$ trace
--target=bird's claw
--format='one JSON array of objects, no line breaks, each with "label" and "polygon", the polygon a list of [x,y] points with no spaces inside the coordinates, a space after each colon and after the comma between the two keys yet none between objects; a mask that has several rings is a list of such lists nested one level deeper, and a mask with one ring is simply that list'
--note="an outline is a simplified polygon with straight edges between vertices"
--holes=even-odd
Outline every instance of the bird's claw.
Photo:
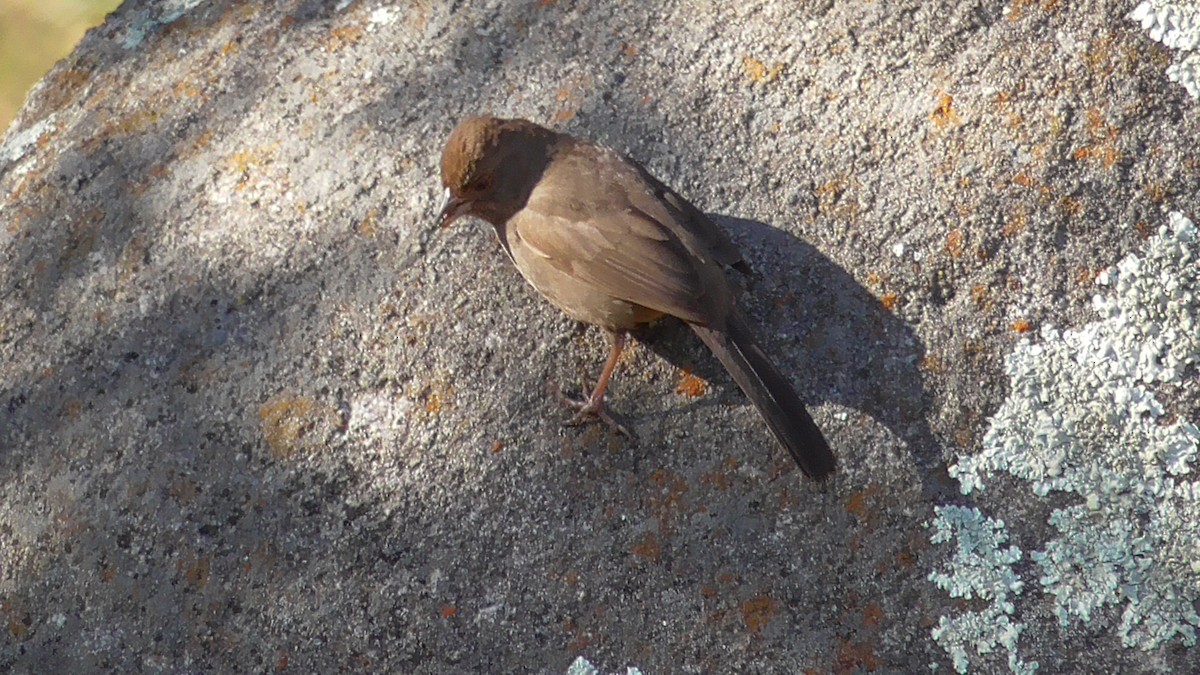
[{"label": "bird's claw", "polygon": [[573,427],[580,426],[597,421],[602,422],[614,432],[632,440],[636,437],[606,410],[603,400],[581,399],[573,398],[563,393],[559,385],[551,380],[548,387],[552,395],[564,406],[576,410],[576,414],[562,424],[564,426]]}]

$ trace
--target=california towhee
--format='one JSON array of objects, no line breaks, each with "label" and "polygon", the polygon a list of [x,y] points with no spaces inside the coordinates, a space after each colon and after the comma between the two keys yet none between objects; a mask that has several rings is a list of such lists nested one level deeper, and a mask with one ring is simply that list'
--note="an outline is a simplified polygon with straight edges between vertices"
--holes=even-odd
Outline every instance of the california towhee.
[{"label": "california towhee", "polygon": [[763,416],[771,430],[806,474],[820,479],[834,470],[836,458],[794,389],[765,354],[737,306],[725,267],[749,270],[735,244],[708,217],[629,158],[603,146],[550,130],[529,121],[483,116],[463,120],[448,137],[441,159],[441,176],[447,198],[439,219],[443,228],[461,216],[474,216],[493,224],[499,240],[523,276],[545,297],[574,319],[604,328],[611,337],[611,351],[591,396],[574,406],[580,410],[574,421],[596,416],[619,428],[604,411],[604,395],[630,329],[668,314],[685,321],[711,350]]}]

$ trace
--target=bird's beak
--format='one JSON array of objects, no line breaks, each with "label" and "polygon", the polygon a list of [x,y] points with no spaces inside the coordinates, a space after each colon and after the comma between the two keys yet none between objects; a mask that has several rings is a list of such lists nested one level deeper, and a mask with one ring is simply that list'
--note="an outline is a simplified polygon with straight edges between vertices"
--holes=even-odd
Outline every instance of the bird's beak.
[{"label": "bird's beak", "polygon": [[446,228],[455,220],[466,213],[472,205],[472,202],[456,198],[451,193],[448,187],[444,191],[443,203],[438,218],[438,225],[442,228]]}]

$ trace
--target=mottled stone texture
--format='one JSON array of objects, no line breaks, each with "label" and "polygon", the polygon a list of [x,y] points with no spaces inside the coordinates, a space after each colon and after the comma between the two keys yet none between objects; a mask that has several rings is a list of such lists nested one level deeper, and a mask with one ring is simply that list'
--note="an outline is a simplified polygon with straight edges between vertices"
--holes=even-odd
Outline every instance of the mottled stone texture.
[{"label": "mottled stone texture", "polygon": [[[635,664],[647,672],[917,672],[947,660],[929,629],[957,605],[927,578],[950,554],[924,528],[935,504],[960,501],[945,462],[975,448],[1006,392],[1001,363],[1017,339],[1084,319],[1095,273],[1135,249],[1172,209],[1195,216],[1200,208],[1197,104],[1163,74],[1171,56],[1130,22],[1123,2],[465,2],[127,2],[44,79],[0,143],[0,667],[17,672],[563,672],[579,654],[609,672]],[[566,414],[545,391],[548,378],[574,386],[601,363],[604,338],[575,328],[526,287],[479,222],[434,231],[439,145],[456,120],[477,110],[523,116],[605,142],[631,154],[728,227],[757,271],[743,301],[841,457],[840,474],[823,486],[804,480],[743,398],[720,379],[698,380],[711,365],[675,326],[656,326],[619,369],[609,403],[641,437],[633,446],[599,428],[561,429]],[[1175,646],[1150,653],[1123,649],[1109,633],[1058,628],[1049,600],[1024,597],[1022,653],[1046,672],[1186,671],[1197,657]],[[979,499],[1021,545],[1045,529],[1045,509],[1000,485]],[[1195,418],[1196,400],[1173,403]]]}]

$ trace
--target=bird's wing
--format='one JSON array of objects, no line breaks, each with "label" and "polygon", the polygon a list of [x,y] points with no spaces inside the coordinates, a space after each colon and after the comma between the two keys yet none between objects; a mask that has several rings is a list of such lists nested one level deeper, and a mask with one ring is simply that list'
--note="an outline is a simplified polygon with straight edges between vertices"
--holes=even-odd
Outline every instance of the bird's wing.
[{"label": "bird's wing", "polygon": [[509,236],[516,236],[529,251],[566,274],[611,296],[695,323],[708,324],[720,307],[728,306],[726,282],[719,267],[689,251],[668,227],[627,203],[610,204],[610,208],[574,208],[570,196],[555,195],[551,186],[535,188],[524,208],[508,222]]},{"label": "bird's wing", "polygon": [[632,204],[661,222],[682,228],[684,236],[691,236],[710,253],[719,264],[736,268],[743,272],[750,272],[749,266],[744,260],[740,250],[724,230],[717,225],[705,214],[669,187],[657,179],[633,159],[625,157],[624,161],[634,170],[628,176],[644,185],[646,189],[629,191]]}]

